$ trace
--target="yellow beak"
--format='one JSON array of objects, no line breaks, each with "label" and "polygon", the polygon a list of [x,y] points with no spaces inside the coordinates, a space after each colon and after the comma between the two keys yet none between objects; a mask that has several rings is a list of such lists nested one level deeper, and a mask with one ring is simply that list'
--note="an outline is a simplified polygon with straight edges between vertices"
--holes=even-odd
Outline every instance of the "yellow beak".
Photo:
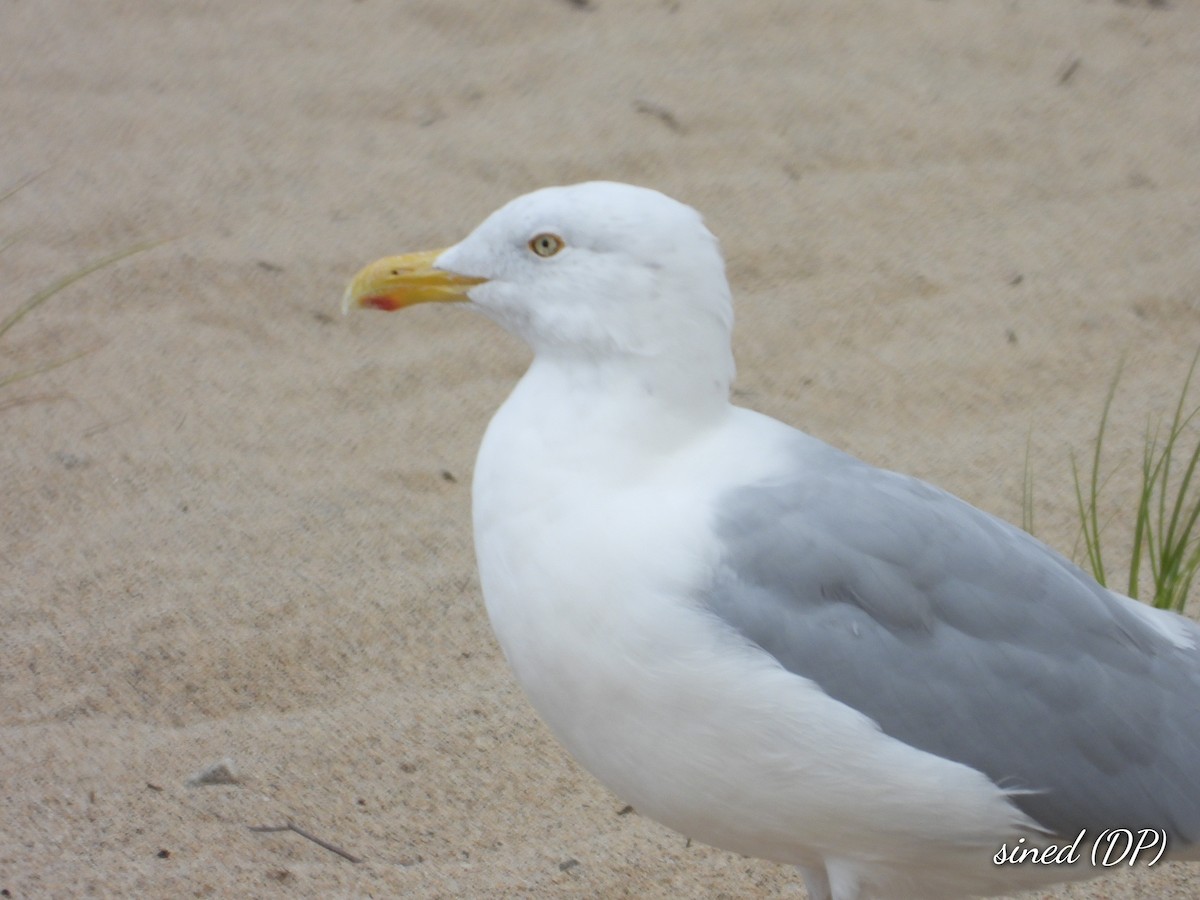
[{"label": "yellow beak", "polygon": [[342,309],[345,314],[352,308],[371,308],[392,311],[420,303],[465,301],[467,291],[474,286],[482,283],[488,279],[466,276],[433,268],[433,263],[443,251],[433,250],[383,258],[367,266],[356,274],[343,296]]}]

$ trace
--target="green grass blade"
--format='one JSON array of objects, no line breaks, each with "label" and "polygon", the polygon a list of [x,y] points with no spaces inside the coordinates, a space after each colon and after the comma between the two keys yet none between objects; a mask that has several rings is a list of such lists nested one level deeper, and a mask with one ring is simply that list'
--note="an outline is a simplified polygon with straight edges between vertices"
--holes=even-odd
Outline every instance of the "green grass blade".
[{"label": "green grass blade", "polygon": [[[1141,488],[1135,517],[1134,534],[1132,543],[1127,595],[1138,599],[1140,587],[1140,576],[1143,547],[1153,548],[1154,534],[1150,524],[1151,503],[1153,495],[1151,487],[1154,482],[1158,465],[1155,461],[1154,451],[1157,446],[1158,436],[1157,426],[1152,434],[1148,425],[1143,447]],[[1151,551],[1148,556],[1152,566],[1156,557]]]},{"label": "green grass blade", "polygon": [[0,204],[13,196],[43,175],[44,171],[26,177],[19,182],[3,194],[0,194]]},{"label": "green grass blade", "polygon": [[84,356],[93,351],[87,350],[54,362],[41,365],[34,368],[14,373],[0,378],[0,389],[11,384],[58,368]]},{"label": "green grass blade", "polygon": [[1099,528],[1095,507],[1096,496],[1094,491],[1090,493],[1090,506],[1085,500],[1076,458],[1073,453],[1070,460],[1078,511],[1081,523],[1081,532],[1090,567],[1095,578],[1102,585],[1106,584],[1100,545]]},{"label": "green grass blade", "polygon": [[1107,392],[1094,445],[1086,499],[1081,482],[1077,462],[1072,453],[1071,464],[1077,504],[1089,565],[1096,580],[1103,585],[1107,584],[1103,560],[1102,539],[1102,527],[1099,521],[1099,498],[1107,479],[1101,480],[1101,464],[1104,438],[1112,405],[1124,365],[1124,357],[1122,357]]},{"label": "green grass blade", "polygon": [[23,318],[51,297],[98,270],[158,245],[156,242],[137,246],[103,258],[84,267],[62,278],[35,294],[2,320],[0,320],[0,337],[2,337]]}]

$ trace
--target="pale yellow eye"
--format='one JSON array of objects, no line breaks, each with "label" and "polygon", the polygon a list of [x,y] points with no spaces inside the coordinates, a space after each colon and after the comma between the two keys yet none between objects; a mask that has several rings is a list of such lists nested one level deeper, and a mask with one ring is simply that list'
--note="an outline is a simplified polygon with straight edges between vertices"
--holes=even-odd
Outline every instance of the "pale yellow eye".
[{"label": "pale yellow eye", "polygon": [[558,253],[565,245],[564,240],[558,235],[551,233],[541,233],[532,238],[529,242],[528,246],[536,255],[543,257],[549,257]]}]

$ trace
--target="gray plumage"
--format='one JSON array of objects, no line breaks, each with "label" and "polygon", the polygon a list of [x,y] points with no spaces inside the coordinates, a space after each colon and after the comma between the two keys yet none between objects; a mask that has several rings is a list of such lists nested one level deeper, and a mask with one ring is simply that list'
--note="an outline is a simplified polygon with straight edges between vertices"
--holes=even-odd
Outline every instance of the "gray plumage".
[{"label": "gray plumage", "polygon": [[[1166,829],[1172,847],[1200,843],[1200,650],[1182,648],[1076,566],[1029,535],[919,480],[877,469],[823,445],[817,450],[819,478],[804,478],[814,450],[805,443],[795,477],[739,488],[722,497],[716,525],[727,552],[703,600],[714,613],[792,672],[807,677],[833,697],[871,717],[886,734],[922,750],[972,766],[1014,793],[1011,800],[1040,825],[1060,836],[1117,827]],[[1174,616],[1191,640],[1200,646],[1200,627]]]}]

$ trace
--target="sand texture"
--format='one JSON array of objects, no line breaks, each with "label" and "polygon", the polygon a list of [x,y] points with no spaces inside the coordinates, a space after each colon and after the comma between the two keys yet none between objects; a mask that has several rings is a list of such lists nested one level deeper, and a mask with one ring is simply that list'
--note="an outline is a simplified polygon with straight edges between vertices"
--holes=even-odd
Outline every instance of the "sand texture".
[{"label": "sand texture", "polygon": [[[259,1],[5,0],[0,5],[0,193],[24,184],[0,205],[0,319],[57,280],[109,254],[154,244],[65,288],[0,336],[0,377],[63,363],[0,388],[0,891],[6,897],[804,897],[794,871],[695,845],[630,811],[567,758],[525,702],[488,630],[471,553],[469,487],[475,450],[488,420],[529,361],[524,347],[464,308],[339,316],[345,280],[377,255],[452,244],[502,201],[539,186],[603,177],[657,187],[702,210],[723,244],[738,306],[738,399],[877,463],[924,477],[1019,523],[1026,444],[1035,476],[1037,534],[1068,553],[1076,539],[1068,453],[1088,454],[1107,384],[1126,355],[1106,448],[1112,534],[1126,529],[1146,422],[1170,410],[1200,338],[1200,11],[1194,2],[975,0],[738,0],[403,0]],[[1162,866],[1044,896],[1147,898],[1200,896],[1200,869]],[[251,831],[290,822],[362,860],[356,864],[292,831]],[[225,759],[224,783],[193,785],[188,779]]]}]

